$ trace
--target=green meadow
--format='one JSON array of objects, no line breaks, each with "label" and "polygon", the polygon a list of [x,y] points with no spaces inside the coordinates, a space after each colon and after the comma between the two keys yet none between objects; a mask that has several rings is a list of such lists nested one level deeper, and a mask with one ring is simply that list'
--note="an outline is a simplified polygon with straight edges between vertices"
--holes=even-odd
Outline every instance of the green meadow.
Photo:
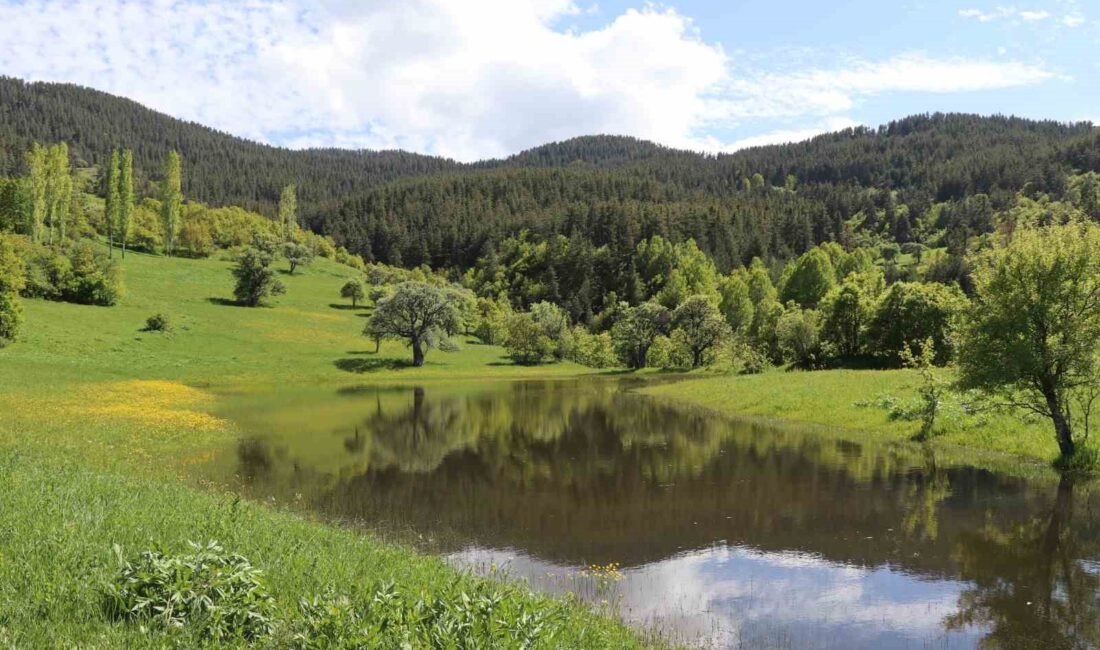
[{"label": "green meadow", "polygon": [[[26,325],[18,341],[0,351],[0,563],[0,647],[148,647],[189,646],[200,640],[112,620],[102,607],[104,586],[119,568],[115,550],[128,557],[153,547],[184,553],[188,542],[214,540],[260,567],[281,611],[292,621],[298,600],[331,589],[341,592],[391,582],[410,595],[461,601],[460,593],[475,593],[484,582],[458,573],[438,559],[361,532],[339,529],[198,484],[186,470],[238,435],[233,423],[215,415],[220,394],[332,384],[567,376],[585,371],[569,363],[527,369],[510,364],[500,348],[471,344],[454,353],[431,352],[424,368],[402,368],[407,352],[401,344],[384,342],[376,354],[373,342],[360,335],[367,310],[351,309],[338,297],[341,284],[357,272],[322,259],[299,274],[282,276],[288,291],[269,307],[250,309],[229,304],[232,287],[229,261],[170,259],[130,253],[124,260],[126,295],[115,307],[96,307],[26,299]],[[494,592],[519,625],[529,616],[546,614],[556,630],[548,647],[635,647],[643,643],[618,623],[572,602],[538,597],[522,586],[494,584]],[[142,332],[149,315],[167,314],[172,332]]]},{"label": "green meadow", "polygon": [[[479,344],[464,336],[459,352],[430,351],[424,368],[407,367],[408,350],[398,342],[383,342],[379,351],[361,332],[368,309],[353,309],[339,295],[339,287],[358,272],[322,259],[295,275],[281,274],[288,291],[266,307],[251,309],[232,305],[230,263],[225,257],[208,260],[169,259],[130,253],[124,261],[126,294],[116,307],[96,307],[26,299],[26,325],[18,341],[0,351],[0,597],[0,647],[161,647],[194,642],[183,635],[151,631],[109,618],[102,607],[103,586],[117,570],[116,545],[125,556],[158,547],[180,552],[188,541],[216,540],[260,566],[280,607],[290,612],[300,598],[329,589],[394,582],[410,592],[427,594],[477,589],[480,580],[457,573],[441,560],[359,531],[342,530],[272,506],[248,502],[195,480],[189,466],[202,463],[239,433],[234,422],[219,416],[219,396],[253,394],[258,401],[306,387],[570,377],[595,371],[568,362],[530,367],[513,365],[500,347]],[[777,370],[754,376],[703,375],[643,389],[654,395],[738,415],[827,425],[836,436],[907,443],[918,423],[892,416],[890,407],[914,398],[917,376],[911,371],[862,371],[786,372]],[[1006,415],[970,413],[958,405],[944,412],[936,444],[951,459],[1040,474],[1058,451],[1043,423],[1023,423]],[[535,595],[522,586],[498,585],[503,598],[519,611],[554,611],[561,620],[552,647],[632,647],[650,644],[609,617],[576,604]],[[171,332],[143,332],[146,318],[159,312],[169,316]]]}]

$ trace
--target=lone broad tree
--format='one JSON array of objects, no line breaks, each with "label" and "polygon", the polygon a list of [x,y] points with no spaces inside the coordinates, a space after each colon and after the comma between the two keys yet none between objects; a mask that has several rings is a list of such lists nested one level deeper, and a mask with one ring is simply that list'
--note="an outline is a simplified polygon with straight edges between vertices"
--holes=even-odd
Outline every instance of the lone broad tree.
[{"label": "lone broad tree", "polygon": [[979,259],[974,277],[977,296],[961,328],[958,353],[959,385],[993,394],[1004,402],[1050,419],[1064,461],[1070,459],[1087,437],[1092,406],[1100,390],[1100,368],[1097,357],[1100,340],[1100,225],[1072,223],[1045,228],[1017,230],[1010,242],[986,252]]},{"label": "lone broad tree", "polygon": [[364,333],[369,336],[402,339],[413,349],[413,366],[423,366],[425,349],[446,344],[449,335],[457,332],[462,320],[456,298],[450,291],[423,282],[407,281],[397,285],[392,295],[379,301],[371,315]]}]

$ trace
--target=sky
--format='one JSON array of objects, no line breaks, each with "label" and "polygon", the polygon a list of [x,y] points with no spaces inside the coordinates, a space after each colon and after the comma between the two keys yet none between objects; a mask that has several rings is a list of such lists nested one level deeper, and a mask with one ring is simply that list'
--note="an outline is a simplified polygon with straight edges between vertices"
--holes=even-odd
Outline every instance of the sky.
[{"label": "sky", "polygon": [[509,155],[547,142],[600,133],[636,136],[678,148],[715,152],[796,140],[859,124],[874,126],[914,113],[953,111],[1100,122],[1100,0],[1030,0],[1016,4],[985,0],[675,0],[661,3],[621,0],[71,0],[0,1],[0,74],[27,79],[77,83],[127,97],[154,109],[250,139],[291,148],[324,147],[403,149],[468,161]]}]

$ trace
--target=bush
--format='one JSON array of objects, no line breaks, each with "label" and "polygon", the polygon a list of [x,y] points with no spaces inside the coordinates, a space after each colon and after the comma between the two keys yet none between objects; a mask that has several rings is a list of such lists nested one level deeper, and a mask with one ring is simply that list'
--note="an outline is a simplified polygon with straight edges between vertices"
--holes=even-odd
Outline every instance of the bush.
[{"label": "bush", "polygon": [[162,313],[157,313],[147,319],[144,331],[153,332],[168,332],[171,328],[168,316]]},{"label": "bush", "polygon": [[282,294],[286,289],[270,267],[272,259],[270,253],[258,248],[247,248],[238,257],[236,265],[232,272],[237,281],[234,290],[234,295],[238,302],[246,306],[254,307],[260,305],[265,298]]},{"label": "bush", "polygon": [[262,580],[262,573],[243,556],[228,553],[213,541],[204,546],[192,543],[193,554],[167,555],[159,551],[145,551],[134,560],[124,561],[117,546],[120,571],[105,590],[105,610],[110,617],[156,626],[167,630],[180,629],[215,642],[261,639],[271,633],[275,625],[276,605]]},{"label": "bush", "polygon": [[31,243],[29,240],[22,240],[17,247],[26,267],[26,282],[21,292],[24,296],[60,301],[108,306],[115,304],[122,294],[121,272],[117,264],[89,242],[79,242],[62,251]]},{"label": "bush", "polygon": [[903,282],[892,285],[881,299],[868,326],[868,338],[873,351],[900,365],[904,349],[917,349],[930,337],[936,354],[935,360],[936,364],[943,364],[951,359],[953,352],[952,330],[956,319],[968,303],[959,288],[933,283],[913,283]]},{"label": "bush", "polygon": [[8,343],[14,340],[23,321],[22,310],[17,293],[10,291],[2,291],[0,295],[0,347],[4,347]]},{"label": "bush", "polygon": [[119,267],[103,253],[98,250],[90,242],[81,242],[70,249],[69,255],[72,266],[72,275],[64,293],[64,299],[70,302],[107,306],[114,305],[121,295],[122,290]]},{"label": "bush", "polygon": [[567,357],[571,360],[587,367],[598,368],[610,367],[616,365],[616,357],[611,338],[609,333],[593,334],[580,325],[574,327],[569,337],[569,341]]},{"label": "bush", "polygon": [[760,374],[769,368],[770,364],[767,355],[760,348],[740,339],[735,339],[731,346],[731,356],[735,364],[740,365],[740,374]]},{"label": "bush", "polygon": [[185,220],[180,229],[175,253],[182,256],[194,258],[202,258],[209,257],[214,251],[214,240],[212,234],[212,229],[209,223],[194,218]]},{"label": "bush", "polygon": [[505,327],[506,332],[504,345],[510,356],[517,364],[530,365],[536,364],[553,355],[555,350],[554,342],[543,333],[543,329],[529,313],[518,313],[508,316]]},{"label": "bush", "polygon": [[780,317],[776,329],[776,335],[785,360],[804,367],[811,367],[816,365],[820,362],[822,355],[820,343],[820,335],[819,314],[816,310],[802,309],[793,306]]},{"label": "bush", "polygon": [[443,586],[435,596],[402,593],[391,582],[350,596],[332,592],[299,601],[297,620],[293,624],[288,645],[293,648],[377,648],[386,650],[404,648],[499,648],[508,650],[557,647],[554,642],[565,619],[562,605],[539,605],[512,598],[508,587],[483,583],[471,587],[457,583]]}]

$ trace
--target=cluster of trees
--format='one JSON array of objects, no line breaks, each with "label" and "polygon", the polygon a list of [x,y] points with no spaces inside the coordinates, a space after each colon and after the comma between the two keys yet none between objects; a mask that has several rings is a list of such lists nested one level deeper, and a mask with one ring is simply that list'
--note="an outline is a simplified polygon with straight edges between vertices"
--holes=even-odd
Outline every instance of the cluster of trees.
[{"label": "cluster of trees", "polygon": [[[567,359],[591,366],[698,368],[724,358],[753,373],[774,362],[814,367],[865,361],[921,367],[927,404],[922,432],[930,434],[943,389],[930,367],[955,362],[959,389],[979,389],[1005,407],[1022,408],[1051,420],[1065,462],[1072,465],[1088,434],[1092,408],[1100,392],[1100,230],[1085,207],[1097,197],[1088,176],[1073,178],[1086,191],[1065,202],[1021,197],[1010,210],[997,214],[995,232],[970,239],[965,259],[969,296],[957,278],[945,282],[940,276],[948,251],[925,251],[925,262],[913,267],[914,280],[889,280],[887,272],[898,253],[823,243],[774,271],[758,258],[724,275],[691,240],[675,244],[657,235],[639,243],[626,270],[603,280],[599,302],[581,305],[574,301],[583,284],[554,289],[557,268],[568,269],[577,258],[599,259],[603,252],[566,238],[538,242],[525,235],[504,242],[501,253],[483,258],[456,283],[426,267],[412,271],[371,264],[367,275],[368,289],[356,280],[345,284],[340,293],[354,303],[370,296],[376,305],[364,332],[376,339],[395,338],[409,343],[416,366],[423,363],[426,348],[453,348],[451,337],[461,332],[504,347],[518,364]],[[607,286],[629,287],[626,301]]]}]

